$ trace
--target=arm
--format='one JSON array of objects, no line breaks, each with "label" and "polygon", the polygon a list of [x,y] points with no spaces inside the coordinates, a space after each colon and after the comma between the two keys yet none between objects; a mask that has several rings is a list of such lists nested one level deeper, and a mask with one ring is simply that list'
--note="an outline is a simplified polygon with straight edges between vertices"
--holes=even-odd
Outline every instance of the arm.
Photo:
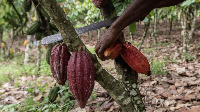
[{"label": "arm", "polygon": [[122,14],[121,16],[117,18],[117,19],[109,28],[103,36],[102,34],[100,41],[96,44],[95,49],[95,51],[100,59],[105,60],[103,56],[103,54],[104,50],[108,47],[119,38],[120,35],[122,30],[127,26],[134,22],[139,20],[145,17],[149,12],[155,8],[164,7],[175,5],[184,1],[185,0],[133,0],[131,4],[128,7]]}]

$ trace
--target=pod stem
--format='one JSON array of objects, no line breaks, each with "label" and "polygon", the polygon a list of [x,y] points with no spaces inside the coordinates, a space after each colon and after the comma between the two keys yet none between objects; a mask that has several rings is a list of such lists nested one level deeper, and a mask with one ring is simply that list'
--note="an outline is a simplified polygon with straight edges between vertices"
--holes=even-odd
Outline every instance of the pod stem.
[{"label": "pod stem", "polygon": [[82,46],[79,46],[78,48],[78,52],[82,51]]}]

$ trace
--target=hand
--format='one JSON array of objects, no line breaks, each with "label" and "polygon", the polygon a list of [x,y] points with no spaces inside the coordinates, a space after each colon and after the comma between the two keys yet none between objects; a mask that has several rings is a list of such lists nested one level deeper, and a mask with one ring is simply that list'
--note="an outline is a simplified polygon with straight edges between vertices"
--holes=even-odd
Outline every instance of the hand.
[{"label": "hand", "polygon": [[98,42],[97,43],[95,47],[95,51],[98,57],[103,61],[105,60],[104,53],[105,49],[109,47],[111,45],[120,37],[121,33],[121,31],[118,35],[118,33],[115,33],[111,31],[112,29],[111,28],[107,30],[105,34],[100,37],[100,41]]}]

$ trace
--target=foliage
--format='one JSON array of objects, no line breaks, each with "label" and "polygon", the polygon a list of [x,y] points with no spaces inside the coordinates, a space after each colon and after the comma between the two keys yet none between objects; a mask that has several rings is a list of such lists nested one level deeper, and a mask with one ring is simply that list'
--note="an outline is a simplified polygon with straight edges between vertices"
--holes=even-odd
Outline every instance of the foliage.
[{"label": "foliage", "polygon": [[101,20],[100,13],[100,11],[95,7],[91,1],[92,0],[84,0],[84,2],[77,1],[73,0],[67,0],[61,4],[61,6],[64,10],[66,14],[70,21],[74,24],[75,28],[84,26],[90,24],[94,22],[97,22]]},{"label": "foliage", "polygon": [[163,61],[152,60],[154,61],[151,62],[151,66],[152,74],[160,75],[167,74],[167,71],[163,69],[165,66]]},{"label": "foliage", "polygon": [[[0,13],[0,27],[10,29],[10,28],[14,28],[14,30],[20,28],[20,26],[22,26],[26,19],[26,14],[24,10],[21,6],[22,6],[22,0],[14,1],[13,4],[16,9],[15,11],[13,7],[13,6],[9,4],[8,4],[6,0],[1,0],[0,3],[1,7],[0,8],[1,12]],[[15,12],[17,11],[19,14],[19,15]]]},{"label": "foliage", "polygon": [[58,111],[67,112],[70,108],[71,110],[72,106],[76,103],[75,102],[74,100],[70,100],[70,97],[72,97],[71,93],[65,91],[69,88],[66,88],[64,85],[60,91],[60,94],[64,94],[58,98],[62,99],[62,103],[58,102],[54,103],[49,102],[48,97],[45,97],[43,101],[39,103],[39,102],[34,101],[34,97],[29,96],[29,97],[20,103],[17,103],[4,106],[5,105],[0,105],[1,112],[2,111],[7,111],[12,112],[16,111],[21,112],[27,111],[36,112],[43,112]]},{"label": "foliage", "polygon": [[[32,75],[36,75],[37,71],[36,67],[36,63],[34,64],[23,65],[23,61],[24,57],[22,54],[23,53],[17,53],[13,59],[12,60],[8,60],[7,63],[3,62],[5,63],[0,63],[0,85],[4,82],[8,82],[9,80],[14,79],[18,77],[20,77],[24,75],[28,75],[27,74],[31,76]],[[50,76],[51,74],[49,65],[47,64],[45,59],[42,59],[41,69],[40,74],[42,75],[46,75]],[[15,61],[14,62],[16,63],[8,64],[11,62]],[[1,58],[0,61],[2,61],[5,59]]]}]

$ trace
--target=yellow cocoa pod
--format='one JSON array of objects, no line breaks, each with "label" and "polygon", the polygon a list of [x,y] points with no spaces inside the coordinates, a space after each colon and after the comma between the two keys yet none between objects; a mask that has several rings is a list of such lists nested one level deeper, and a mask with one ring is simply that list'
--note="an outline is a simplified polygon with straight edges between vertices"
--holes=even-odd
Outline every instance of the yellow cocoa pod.
[{"label": "yellow cocoa pod", "polygon": [[25,40],[23,45],[24,45],[25,48],[27,44],[27,40]]},{"label": "yellow cocoa pod", "polygon": [[13,50],[14,49],[10,48],[10,54],[13,54]]},{"label": "yellow cocoa pod", "polygon": [[34,17],[33,16],[32,21],[35,21],[36,19],[36,17]]},{"label": "yellow cocoa pod", "polygon": [[6,45],[5,44],[5,43],[2,42],[1,45],[4,49]]}]

